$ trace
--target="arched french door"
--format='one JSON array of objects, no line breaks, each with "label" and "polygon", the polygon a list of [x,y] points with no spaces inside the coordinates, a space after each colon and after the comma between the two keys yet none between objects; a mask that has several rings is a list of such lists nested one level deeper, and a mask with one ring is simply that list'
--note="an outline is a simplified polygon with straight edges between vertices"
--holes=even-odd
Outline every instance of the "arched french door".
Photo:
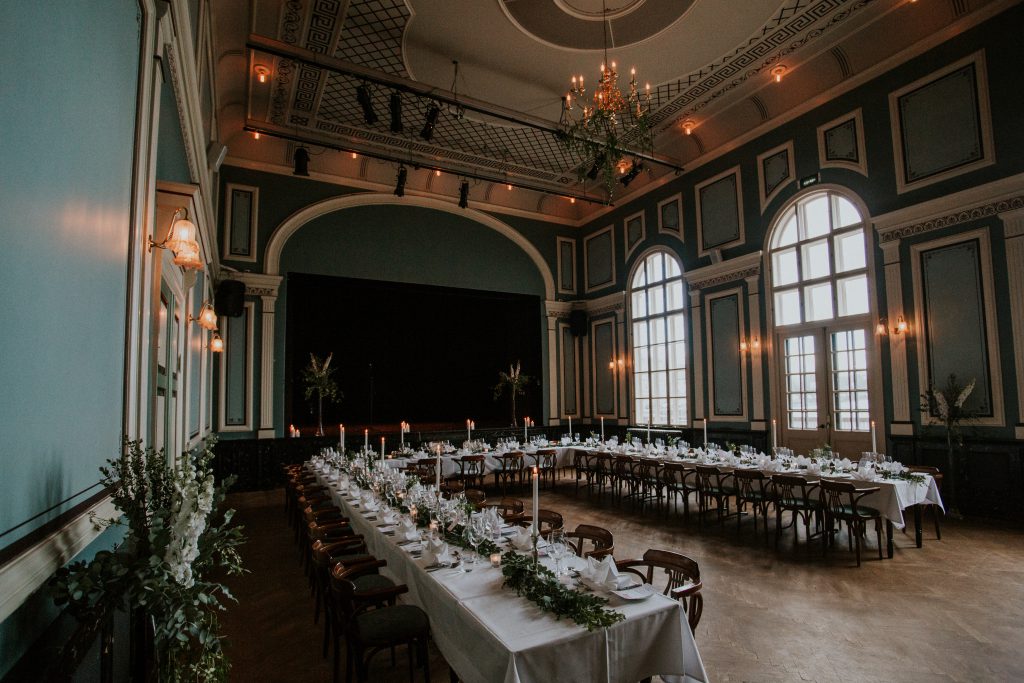
[{"label": "arched french door", "polygon": [[637,424],[649,424],[657,426],[685,426],[688,422],[687,375],[687,352],[685,295],[682,270],[678,259],[669,252],[659,250],[651,253],[638,263],[630,280],[630,305],[633,389],[633,421]]},{"label": "arched french door", "polygon": [[768,254],[771,317],[773,326],[773,402],[780,443],[802,454],[826,444],[842,455],[853,457],[870,450],[872,421],[881,419],[877,347],[874,335],[874,289],[872,285],[869,225],[862,211],[843,191],[829,189],[815,189],[797,197],[778,217],[769,235]]}]

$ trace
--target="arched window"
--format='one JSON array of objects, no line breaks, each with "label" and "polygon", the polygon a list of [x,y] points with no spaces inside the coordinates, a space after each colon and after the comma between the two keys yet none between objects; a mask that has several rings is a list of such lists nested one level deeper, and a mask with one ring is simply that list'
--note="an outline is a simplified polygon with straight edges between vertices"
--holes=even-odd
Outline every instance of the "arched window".
[{"label": "arched window", "polygon": [[777,398],[783,409],[774,411],[784,432],[784,445],[801,450],[826,443],[852,454],[868,449],[871,414],[869,383],[869,360],[873,344],[867,244],[867,224],[855,204],[837,192],[822,189],[802,196],[779,217],[769,242],[772,300],[775,331]]},{"label": "arched window", "polygon": [[670,426],[683,426],[687,424],[686,329],[683,277],[679,261],[667,252],[656,252],[649,255],[637,266],[630,285],[632,326],[634,423]]}]

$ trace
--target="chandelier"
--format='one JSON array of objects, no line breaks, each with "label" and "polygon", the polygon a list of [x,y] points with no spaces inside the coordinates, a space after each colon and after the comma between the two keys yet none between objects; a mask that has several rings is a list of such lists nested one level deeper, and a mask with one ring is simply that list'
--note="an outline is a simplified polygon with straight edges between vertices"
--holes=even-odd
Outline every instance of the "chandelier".
[{"label": "chandelier", "polygon": [[[604,30],[604,58],[595,90],[589,101],[582,74],[572,76],[570,90],[562,99],[562,114],[560,122],[563,128],[561,139],[568,152],[582,161],[578,167],[579,181],[594,180],[600,174],[610,199],[613,192],[617,172],[627,176],[632,173],[630,180],[638,174],[642,163],[636,158],[631,165],[624,158],[632,152],[651,152],[653,148],[650,123],[650,84],[646,85],[642,94],[638,88],[635,68],[631,68],[628,95],[619,90],[616,62],[608,60],[606,8],[602,2],[602,22]],[[593,161],[588,171],[586,161]]]}]

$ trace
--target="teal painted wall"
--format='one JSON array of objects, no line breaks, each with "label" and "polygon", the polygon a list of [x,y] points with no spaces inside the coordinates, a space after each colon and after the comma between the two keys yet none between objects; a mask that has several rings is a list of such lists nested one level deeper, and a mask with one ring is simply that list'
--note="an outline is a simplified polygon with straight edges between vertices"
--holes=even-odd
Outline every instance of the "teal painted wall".
[{"label": "teal painted wall", "polygon": [[[75,496],[98,481],[97,467],[117,452],[121,434],[127,258],[140,27],[137,3],[133,0],[98,0],[89,4],[45,1],[8,3],[0,29],[0,120],[5,133],[0,139],[0,206],[4,206],[4,249],[0,251],[0,319],[3,323],[0,339],[0,430],[5,435],[0,456],[0,533],[6,532],[68,497],[71,501],[1,537],[0,546],[6,546],[82,499]],[[0,626],[0,675],[36,634],[13,617]]]}]

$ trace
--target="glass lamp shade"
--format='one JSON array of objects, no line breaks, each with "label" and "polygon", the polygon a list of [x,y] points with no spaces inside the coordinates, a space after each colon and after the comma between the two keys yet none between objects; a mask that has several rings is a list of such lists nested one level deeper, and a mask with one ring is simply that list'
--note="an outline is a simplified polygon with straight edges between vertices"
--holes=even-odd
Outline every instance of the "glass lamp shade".
[{"label": "glass lamp shade", "polygon": [[216,332],[211,339],[209,345],[210,351],[216,353],[223,352],[224,348],[224,343],[222,339]]},{"label": "glass lamp shade", "polygon": [[166,245],[174,254],[173,263],[187,270],[199,270],[203,268],[203,263],[200,257],[200,249],[196,238],[197,232],[195,225],[187,219],[177,219],[172,226],[171,235]]},{"label": "glass lamp shade", "polygon": [[212,331],[216,329],[217,325],[217,316],[212,306],[208,303],[203,305],[197,321],[202,328]]}]

